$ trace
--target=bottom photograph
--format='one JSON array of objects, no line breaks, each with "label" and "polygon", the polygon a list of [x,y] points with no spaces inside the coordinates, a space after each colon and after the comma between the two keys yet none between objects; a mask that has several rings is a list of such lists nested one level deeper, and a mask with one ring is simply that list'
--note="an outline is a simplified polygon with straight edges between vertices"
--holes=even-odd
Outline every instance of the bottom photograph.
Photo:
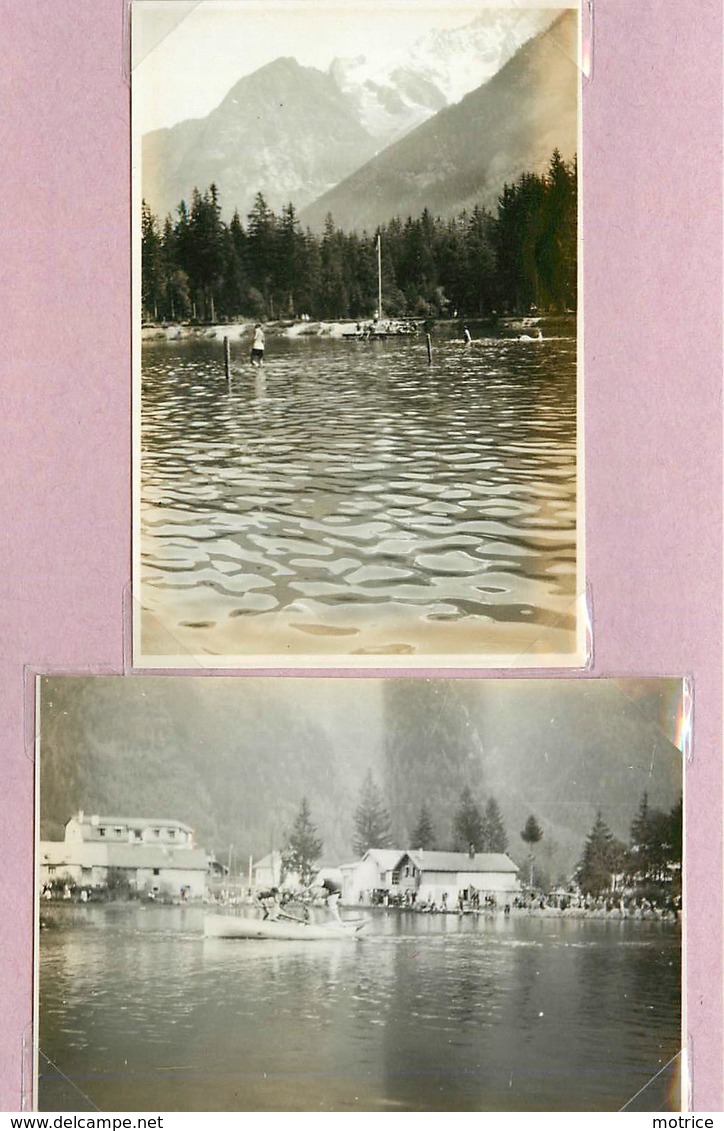
[{"label": "bottom photograph", "polygon": [[42,1111],[681,1111],[682,987],[682,828],[684,685],[676,679],[487,679],[111,676],[41,676],[37,689],[35,1109]]}]

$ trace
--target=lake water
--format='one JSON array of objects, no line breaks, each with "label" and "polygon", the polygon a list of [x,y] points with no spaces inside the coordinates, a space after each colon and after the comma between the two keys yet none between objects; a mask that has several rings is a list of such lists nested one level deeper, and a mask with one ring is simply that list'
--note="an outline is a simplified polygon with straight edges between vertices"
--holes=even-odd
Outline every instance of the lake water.
[{"label": "lake water", "polygon": [[40,1110],[349,1111],[619,1110],[644,1088],[632,1108],[648,1111],[677,1106],[675,1082],[668,1064],[680,1048],[680,933],[677,926],[646,922],[498,917],[427,916],[381,911],[372,913],[371,933],[358,941],[281,943],[202,938],[202,909],[112,905],[50,909],[56,925],[40,933]]},{"label": "lake water", "polygon": [[268,338],[266,368],[254,371],[247,363],[247,342],[233,342],[233,379],[227,390],[221,340],[152,343],[144,346],[141,478],[141,647],[144,655],[237,656],[260,654],[378,655],[480,654],[531,657],[549,653],[569,656],[575,648],[576,538],[576,340],[561,336],[535,344],[489,337],[468,348],[454,341],[437,341],[430,366],[423,337],[366,343],[311,339]]}]

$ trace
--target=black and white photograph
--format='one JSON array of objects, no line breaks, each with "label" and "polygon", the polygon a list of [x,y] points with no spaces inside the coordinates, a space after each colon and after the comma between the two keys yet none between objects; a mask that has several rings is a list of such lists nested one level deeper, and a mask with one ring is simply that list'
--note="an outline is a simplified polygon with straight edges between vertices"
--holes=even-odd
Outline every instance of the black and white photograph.
[{"label": "black and white photograph", "polygon": [[145,676],[46,676],[37,690],[36,995],[36,1108],[41,1111],[354,1112],[680,1111],[682,1090],[683,770],[689,721],[683,681],[674,679],[498,679]]},{"label": "black and white photograph", "polygon": [[578,7],[525,2],[259,3],[134,0],[132,11],[134,258],[134,502],[133,659],[139,668],[310,667],[471,667],[581,667],[587,650],[583,526],[579,207],[581,57]]}]

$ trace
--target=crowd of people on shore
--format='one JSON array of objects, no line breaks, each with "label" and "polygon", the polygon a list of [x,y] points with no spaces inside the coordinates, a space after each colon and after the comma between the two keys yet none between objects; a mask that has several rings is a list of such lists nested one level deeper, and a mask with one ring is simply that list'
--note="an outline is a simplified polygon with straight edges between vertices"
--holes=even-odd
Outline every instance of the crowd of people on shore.
[{"label": "crowd of people on shore", "polygon": [[376,316],[373,320],[357,321],[354,327],[350,326],[342,331],[342,336],[348,338],[367,338],[410,335],[418,334],[418,324],[412,319],[381,319]]},{"label": "crowd of people on shore", "polygon": [[512,897],[472,891],[460,891],[453,895],[444,891],[438,899],[431,895],[421,898],[412,890],[394,894],[379,888],[359,893],[358,904],[374,907],[428,914],[488,914],[501,913],[505,915],[521,914],[560,917],[630,919],[678,922],[682,913],[682,901],[679,895],[653,899],[615,893],[596,896],[579,892],[525,892]]},{"label": "crowd of people on shore", "polygon": [[[595,896],[578,891],[522,892],[516,895],[486,893],[471,889],[453,893],[443,892],[438,898],[430,894],[420,897],[412,888],[400,893],[383,889],[368,889],[359,893],[356,906],[419,914],[491,914],[679,922],[682,916],[682,900],[679,894],[666,894],[650,898],[632,893],[611,893]],[[321,886],[299,893],[274,888],[267,890],[225,887],[209,893],[205,901],[230,907],[253,906],[274,917],[288,903],[326,906],[337,917],[342,903],[338,890]],[[39,892],[42,902],[104,902],[114,898],[150,900],[154,902],[183,903],[188,902],[188,893],[184,890],[177,898],[163,897],[151,890],[143,892],[112,892],[106,888],[87,889],[71,883],[55,884],[46,883]]]}]

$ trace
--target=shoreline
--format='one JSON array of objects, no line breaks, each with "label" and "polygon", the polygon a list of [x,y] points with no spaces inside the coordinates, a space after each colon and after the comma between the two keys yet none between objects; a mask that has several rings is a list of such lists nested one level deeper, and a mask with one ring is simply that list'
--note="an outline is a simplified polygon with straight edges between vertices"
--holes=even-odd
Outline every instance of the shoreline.
[{"label": "shoreline", "polygon": [[[469,918],[490,920],[497,919],[577,920],[583,921],[655,923],[672,926],[682,926],[684,913],[667,911],[622,912],[617,908],[608,911],[600,908],[530,908],[512,907],[507,913],[503,908],[489,909],[466,909],[462,912],[456,909],[417,910],[407,907],[389,907],[365,904],[340,904],[341,912],[356,911],[374,915],[410,915],[417,917]],[[257,905],[243,901],[232,903],[223,903],[214,900],[197,898],[184,901],[153,901],[136,899],[70,900],[54,900],[41,904],[40,917],[42,921],[43,911],[56,912],[61,908],[69,913],[76,912],[80,909],[107,907],[133,909],[143,908],[190,909],[205,913],[214,909],[243,909]]]},{"label": "shoreline", "polygon": [[[251,320],[240,320],[229,323],[218,323],[201,325],[181,323],[142,326],[141,337],[142,342],[157,341],[202,340],[222,340],[226,337],[233,342],[251,336],[256,323]],[[302,337],[317,338],[323,337],[341,340],[357,326],[358,320],[303,321],[295,320],[267,321],[263,323],[265,333],[272,337],[298,338]]]},{"label": "shoreline", "polygon": [[[557,315],[521,315],[492,318],[477,317],[466,319],[458,317],[446,318],[392,318],[382,320],[382,325],[389,322],[393,327],[415,324],[417,333],[393,329],[387,333],[388,337],[420,337],[428,326],[432,332],[448,338],[450,330],[462,331],[465,325],[500,332],[500,337],[515,331],[548,324],[570,325],[575,332],[577,315],[573,312]],[[226,336],[231,341],[237,341],[252,335],[256,321],[251,319],[241,319],[228,323],[193,324],[189,323],[149,323],[141,326],[141,343],[188,340],[223,340]],[[308,320],[283,320],[263,321],[264,331],[272,337],[348,339],[357,337],[354,331],[358,325],[370,325],[371,319]]]}]

